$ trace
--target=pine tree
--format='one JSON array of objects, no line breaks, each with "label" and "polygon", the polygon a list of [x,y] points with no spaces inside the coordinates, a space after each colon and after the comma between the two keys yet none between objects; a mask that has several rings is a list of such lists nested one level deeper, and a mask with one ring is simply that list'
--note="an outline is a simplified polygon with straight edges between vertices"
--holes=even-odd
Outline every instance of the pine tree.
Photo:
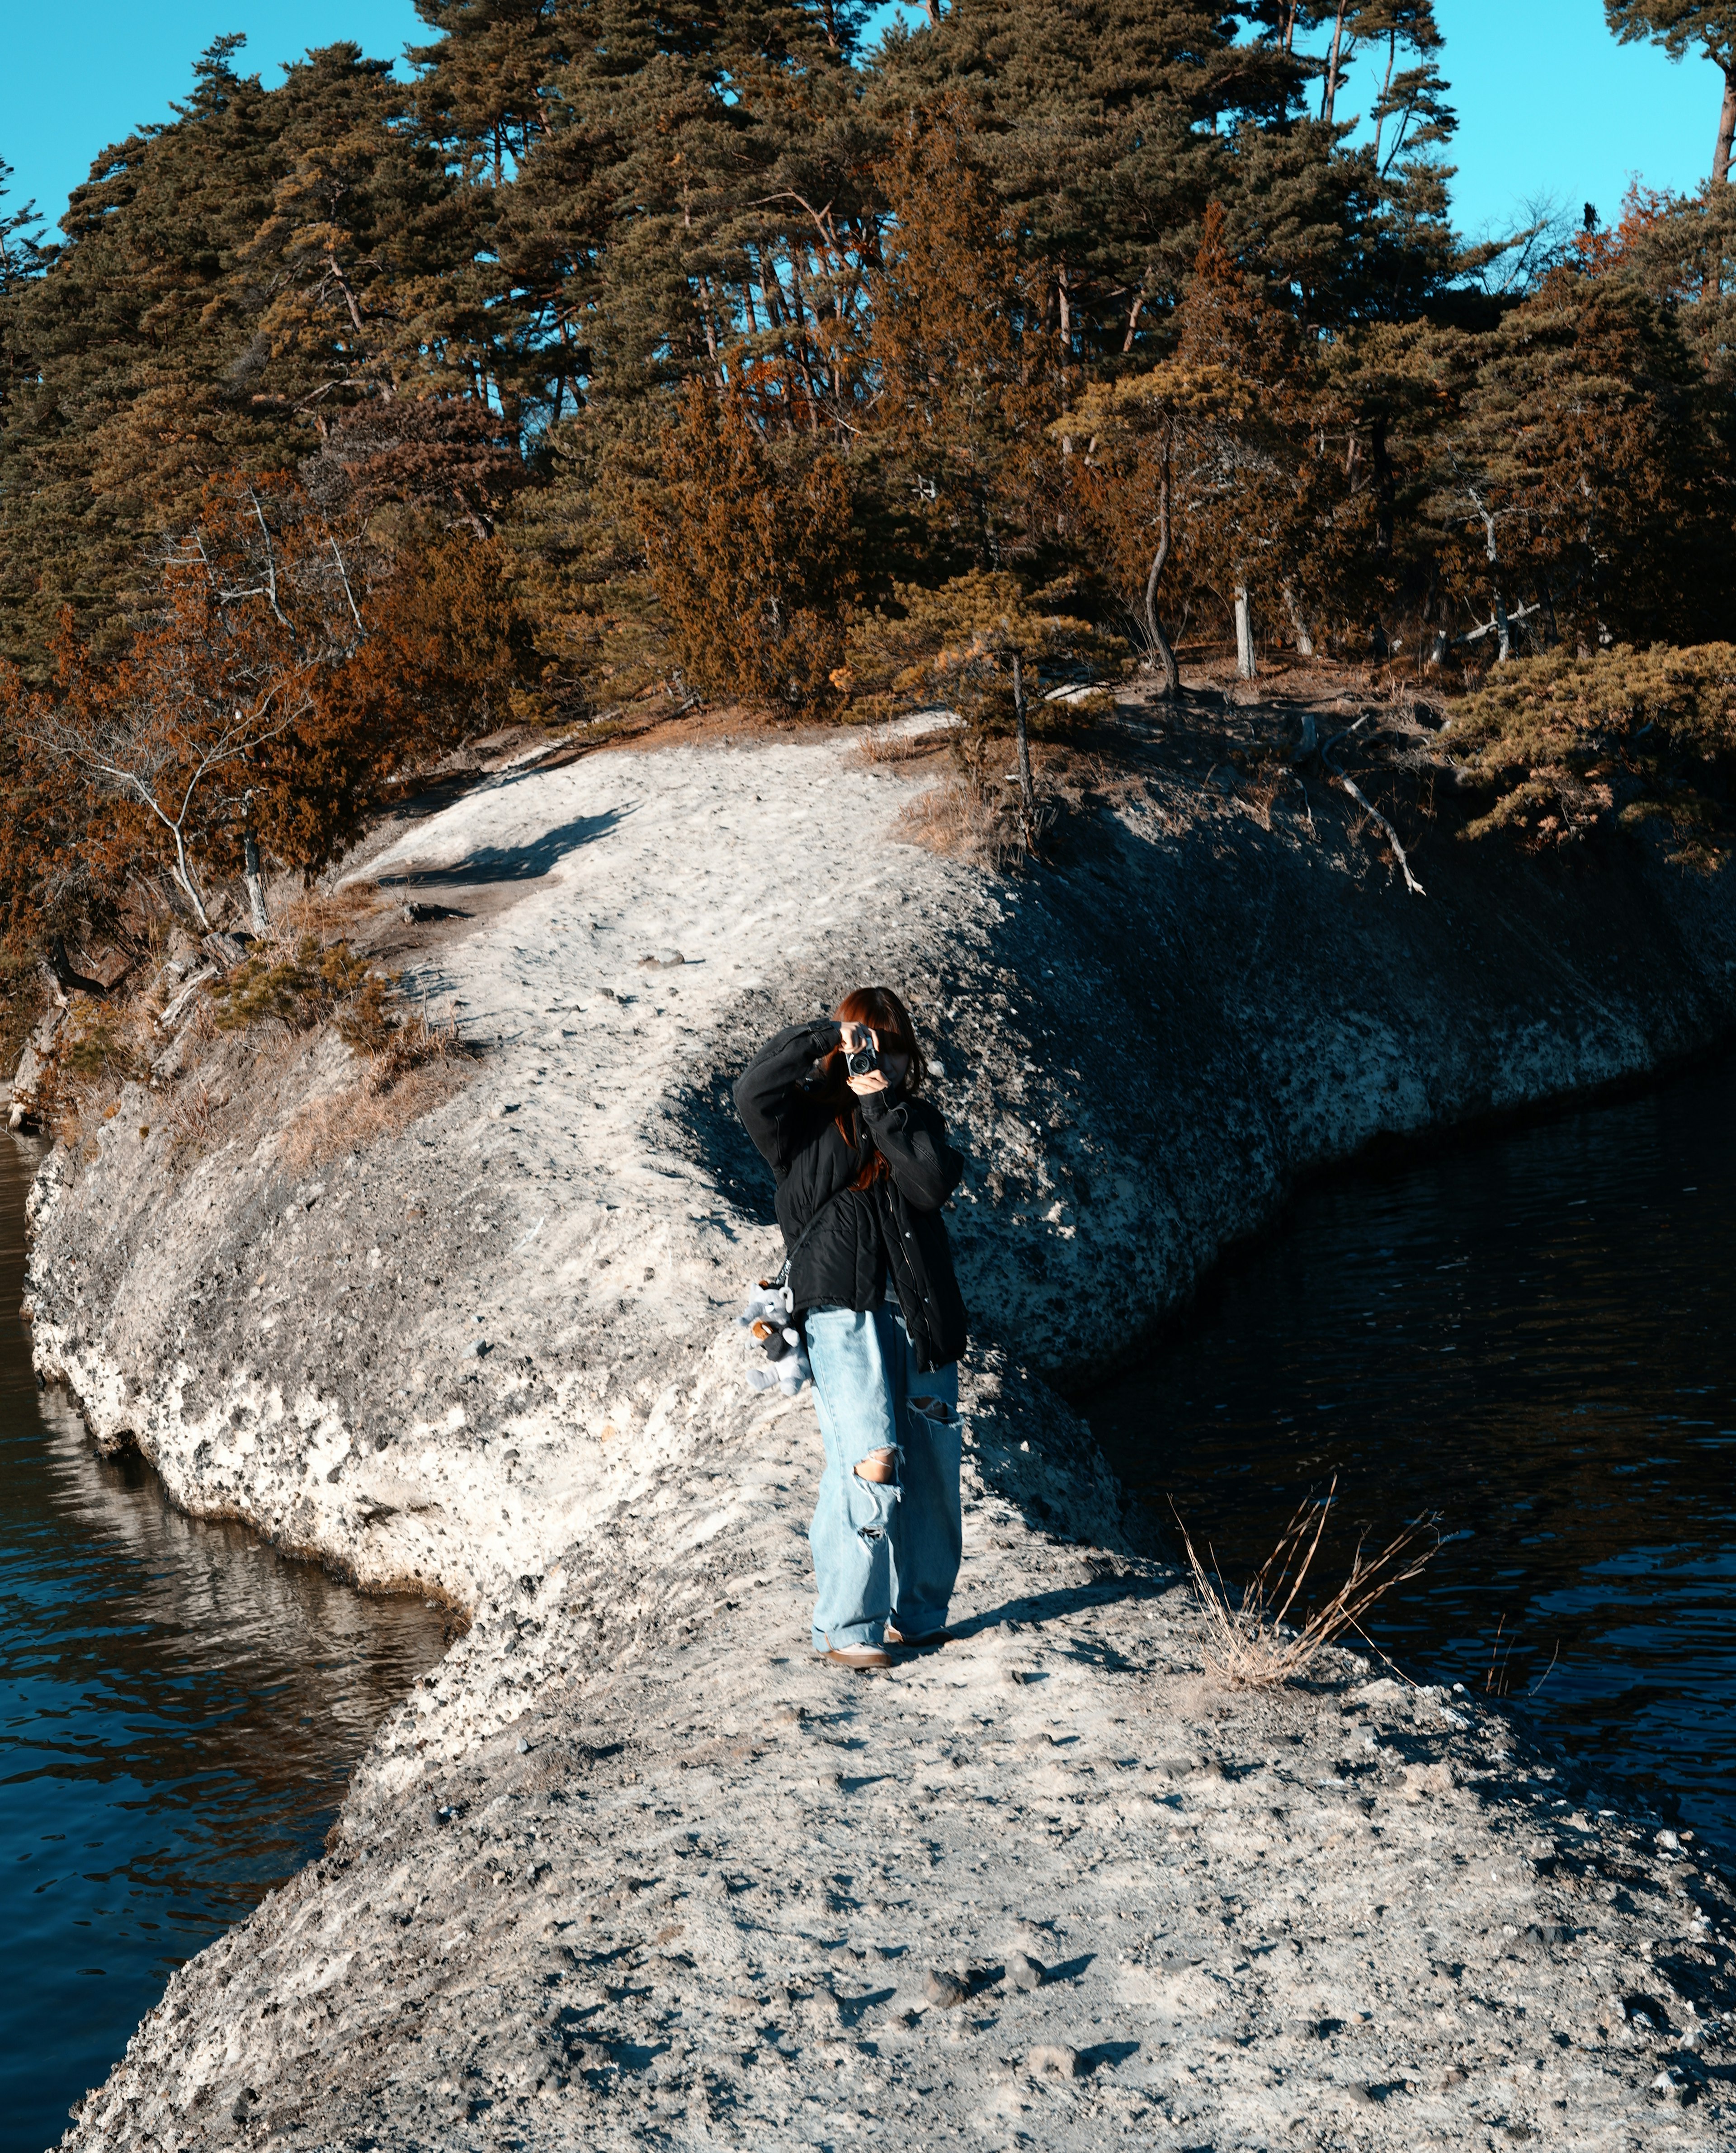
[{"label": "pine tree", "polygon": [[408,57],[419,73],[414,104],[421,139],[445,145],[461,162],[465,178],[503,193],[535,145],[545,136],[552,117],[552,80],[568,55],[568,36],[582,19],[582,12],[563,8],[557,0],[416,0],[416,13],[438,36],[434,41],[409,49]]},{"label": "pine tree", "polygon": [[1649,41],[1661,45],[1672,60],[1679,60],[1697,46],[1723,73],[1723,84],[1712,167],[1713,184],[1721,185],[1728,181],[1733,140],[1736,138],[1736,8],[1724,0],[1604,0],[1607,26],[1622,43]]},{"label": "pine tree", "polygon": [[281,121],[280,167],[267,215],[237,256],[232,301],[253,334],[243,366],[256,405],[269,401],[298,426],[308,449],[318,444],[308,479],[328,499],[352,486],[366,503],[398,502],[488,537],[501,506],[523,476],[517,404],[493,354],[498,335],[469,336],[452,295],[451,263],[461,259],[469,237],[465,202],[435,150],[405,129],[405,99],[384,62],[368,60],[351,44],[310,53],[272,96]]},{"label": "pine tree", "polygon": [[1053,454],[1041,429],[1057,404],[1061,371],[1040,328],[1041,281],[1023,257],[1007,213],[976,159],[977,140],[955,109],[905,124],[877,176],[890,218],[881,264],[868,278],[872,323],[864,362],[870,393],[868,448],[884,465],[882,491],[912,505],[899,521],[906,560],[927,553],[934,573],[970,566],[998,567],[1032,542],[1033,506]]},{"label": "pine tree", "polygon": [[1069,0],[959,0],[934,28],[888,41],[879,56],[875,104],[888,112],[957,98],[977,120],[986,168],[1035,257],[1051,265],[1043,316],[1045,330],[1065,354],[1130,350],[1162,323],[1199,246],[1199,221],[1209,199],[1224,199],[1235,187],[1228,146],[1240,127],[1280,126],[1299,96],[1305,70],[1271,38],[1240,44],[1231,14],[1184,0],[1103,0],[1083,8]]},{"label": "pine tree", "polygon": [[[41,242],[42,218],[31,201],[15,210],[0,209],[0,306],[44,272],[50,256]],[[0,158],[0,206],[4,205],[13,175],[13,168]]]},{"label": "pine tree", "polygon": [[584,12],[547,0],[420,0],[419,14],[439,36],[409,53],[419,73],[413,98],[416,137],[457,180],[439,262],[420,308],[423,347],[446,386],[501,412],[521,452],[532,452],[550,425],[578,405],[584,357],[573,333],[584,310],[578,278],[599,249],[604,228],[593,196],[593,163],[583,131],[569,127],[556,86]]},{"label": "pine tree", "polygon": [[1215,206],[1208,214],[1199,256],[1177,318],[1174,368],[1180,380],[1203,385],[1190,391],[1195,408],[1181,435],[1189,454],[1180,486],[1186,506],[1178,536],[1180,559],[1194,586],[1214,594],[1234,624],[1240,669],[1245,677],[1254,673],[1254,603],[1262,591],[1269,603],[1295,578],[1310,519],[1310,480],[1316,468],[1302,452],[1308,433],[1309,384],[1294,324],[1273,303],[1260,277],[1247,272],[1229,251],[1226,220]]},{"label": "pine tree", "polygon": [[780,472],[751,421],[746,391],[735,385],[720,394],[696,379],[687,384],[661,444],[657,483],[643,490],[637,507],[646,554],[687,679],[707,693],[797,706],[824,700],[843,656],[843,624],[855,591],[848,488],[836,461],[824,457],[796,473]]},{"label": "pine tree", "polygon": [[141,591],[141,540],[150,530],[190,520],[208,474],[232,462],[281,466],[293,452],[293,435],[277,411],[258,411],[228,379],[247,345],[244,333],[226,322],[225,272],[269,203],[274,134],[257,79],[237,77],[230,64],[240,39],[223,38],[201,58],[191,95],[170,125],[144,130],[104,151],[71,199],[55,259],[8,311],[13,333],[29,353],[29,377],[7,409],[0,445],[0,535],[6,588],[28,592],[0,625],[5,652],[42,678],[54,621],[65,605],[115,651],[124,638],[128,593]]},{"label": "pine tree", "polygon": [[[858,620],[849,636],[853,682],[868,710],[896,710],[899,698],[943,702],[965,720],[965,735],[955,744],[970,786],[980,800],[990,789],[985,779],[985,753],[999,737],[1013,736],[1020,796],[1019,840],[1026,856],[1037,854],[1045,819],[1036,796],[1031,749],[1032,734],[1054,729],[1054,708],[1044,700],[1049,685],[1108,669],[1117,654],[1117,643],[1088,620],[1062,610],[1072,592],[1070,582],[1034,592],[1012,572],[974,569],[934,588],[894,585],[889,604]],[[1100,692],[1086,699],[1085,710],[1063,705],[1066,720],[1108,709],[1111,699]]]},{"label": "pine tree", "polygon": [[[1242,148],[1246,169],[1237,187],[1224,196],[1242,247],[1256,248],[1270,277],[1296,288],[1309,319],[1335,328],[1359,320],[1410,318],[1462,272],[1466,262],[1452,233],[1446,186],[1453,173],[1436,155],[1458,128],[1438,58],[1444,46],[1430,0],[1347,0],[1296,22],[1294,28],[1328,32],[1321,115],[1311,123],[1250,131]],[[1347,141],[1361,115],[1340,114],[1337,100],[1352,54],[1363,47],[1375,57],[1379,85],[1367,116],[1373,125],[1372,139],[1353,148]]]},{"label": "pine tree", "polygon": [[[1389,118],[1399,120],[1401,142],[1413,125],[1420,132],[1430,124],[1430,107],[1442,89],[1433,57],[1445,43],[1434,20],[1433,0],[1322,0],[1311,6],[1280,8],[1290,37],[1297,30],[1323,33],[1327,43],[1319,69],[1321,84],[1320,117],[1327,126],[1338,125],[1337,98],[1348,83],[1350,64],[1358,47],[1373,47],[1382,69],[1382,82],[1372,113],[1377,125],[1373,149],[1378,160],[1384,125]],[[1402,69],[1397,64],[1403,49],[1413,64]]]},{"label": "pine tree", "polygon": [[[0,445],[14,429],[28,424],[37,377],[28,318],[31,294],[52,257],[41,242],[42,221],[30,201],[14,210],[5,206],[13,169],[0,160]],[[0,521],[0,616],[17,620],[30,603],[30,574],[22,552],[3,547],[4,521]]]},{"label": "pine tree", "polygon": [[1374,650],[1403,639],[1384,625],[1396,613],[1429,641],[1431,654],[1450,631],[1463,587],[1448,571],[1458,560],[1423,512],[1437,480],[1447,430],[1457,416],[1446,384],[1472,340],[1454,328],[1414,320],[1375,323],[1334,344],[1325,354],[1323,410],[1327,420],[1310,445],[1310,468],[1329,508],[1316,516],[1289,601],[1300,642],[1311,643],[1319,627],[1327,638]]},{"label": "pine tree", "polygon": [[[403,137],[404,96],[385,64],[365,60],[352,44],[308,55],[272,94],[232,65],[240,39],[221,38],[200,59],[192,95],[173,119],[104,152],[70,201],[63,247],[8,316],[31,355],[33,377],[7,411],[0,445],[1,539],[11,586],[28,571],[29,596],[6,620],[7,651],[41,678],[51,624],[64,605],[111,655],[122,647],[129,613],[148,595],[140,573],[148,536],[188,525],[209,479],[225,470],[283,471],[341,432],[344,413],[389,399],[410,372],[422,373],[420,300],[450,241],[441,225],[451,186],[435,158]],[[425,410],[411,419],[412,471],[439,445]],[[441,499],[454,490],[440,478],[425,489]],[[460,461],[481,454],[468,437]]]},{"label": "pine tree", "polygon": [[837,344],[860,297],[864,145],[853,123],[861,88],[852,66],[859,13],[736,1],[644,13],[617,0],[596,0],[556,84],[559,108],[547,148],[575,129],[601,168],[608,213],[588,302],[586,400],[624,405],[701,371],[718,383],[735,364],[762,381],[761,423],[812,430],[848,398]]},{"label": "pine tree", "polygon": [[435,277],[453,251],[449,182],[431,154],[407,144],[400,126],[405,104],[385,62],[364,59],[358,47],[341,44],[315,53],[291,69],[272,107],[279,127],[277,170],[267,211],[238,252],[231,303],[242,308],[250,288],[270,294],[251,322],[255,340],[248,358],[279,404],[320,420],[329,411],[395,394],[420,361],[424,347],[417,310],[422,279]]},{"label": "pine tree", "polygon": [[1715,643],[1681,650],[1620,647],[1593,654],[1560,650],[1499,669],[1455,715],[1454,731],[1466,757],[1465,776],[1498,797],[1464,832],[1473,840],[1516,830],[1535,848],[1582,841],[1600,827],[1659,827],[1675,846],[1672,859],[1704,872],[1723,865],[1733,848],[1729,803],[1736,773],[1736,646]]},{"label": "pine tree", "polygon": [[646,14],[617,0],[563,11],[568,57],[554,72],[547,129],[527,151],[501,224],[500,263],[537,308],[527,341],[549,384],[537,453],[549,474],[549,490],[522,516],[514,540],[556,700],[629,695],[675,662],[669,625],[645,574],[634,489],[657,479],[672,394],[690,379],[731,393],[776,469],[794,486],[860,429],[866,266],[876,252],[879,217],[868,191],[877,142],[860,125],[861,84],[852,66],[863,11],[850,7],[736,5]]},{"label": "pine tree", "polygon": [[1634,185],[1617,224],[1582,250],[1590,272],[1635,285],[1667,312],[1712,384],[1727,390],[1736,374],[1736,191],[1725,185],[1703,184],[1695,196],[1672,197]]},{"label": "pine tree", "polygon": [[672,688],[679,660],[647,557],[639,509],[643,491],[657,484],[660,461],[659,414],[647,404],[626,417],[589,407],[552,429],[546,450],[547,482],[522,495],[501,540],[512,556],[513,593],[533,636],[537,656],[536,705],[546,715],[598,717],[658,687]]},{"label": "pine tree", "polygon": [[1442,432],[1430,514],[1447,540],[1443,555],[1464,593],[1484,609],[1500,657],[1515,648],[1510,626],[1521,612],[1537,621],[1541,641],[1693,640],[1728,631],[1724,582],[1708,557],[1705,537],[1732,513],[1730,452],[1718,411],[1672,318],[1633,287],[1560,269],[1491,335],[1442,342],[1438,387],[1451,398],[1455,415]]}]

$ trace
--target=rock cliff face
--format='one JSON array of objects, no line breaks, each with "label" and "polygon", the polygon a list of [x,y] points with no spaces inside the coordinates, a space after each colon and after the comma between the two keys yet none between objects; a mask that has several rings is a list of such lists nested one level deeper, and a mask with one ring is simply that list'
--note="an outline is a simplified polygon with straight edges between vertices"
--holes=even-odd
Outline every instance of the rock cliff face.
[{"label": "rock cliff face", "polygon": [[[483,1051],[471,1081],[410,1127],[298,1171],[288,1162],[310,1112],[339,1135],[359,1095],[342,1051],[250,1037],[212,1054],[197,1135],[152,1127],[154,1095],[135,1090],[78,1156],[53,1153],[38,1185],[31,1280],[39,1367],[76,1392],[99,1443],[137,1442],[186,1508],[227,1513],[373,1586],[439,1591],[476,1617],[438,1677],[382,1733],[323,1863],[184,1972],[73,2134],[77,2143],[217,2143],[269,2121],[276,2144],[710,2141],[818,2142],[878,2115],[1092,2145],[1112,2124],[1395,2145],[1556,2124],[1577,2104],[1581,2144],[1625,2142],[1624,2105],[1660,2064],[1606,1994],[1660,1932],[1649,1915],[1602,1910],[1581,1934],[1560,1878],[1624,1860],[1618,1825],[1552,1828],[1546,1871],[1502,1863],[1510,1835],[1541,1832],[1535,1784],[1502,1769],[1499,1725],[1361,1691],[1248,1704],[1213,1692],[1179,1593],[1128,1550],[1087,1433],[1052,1393],[1127,1356],[1225,1242],[1265,1221],[1296,1176],[1365,1146],[1643,1072],[1726,1031],[1736,1010],[1736,893],[1647,862],[1531,867],[1440,842],[1413,898],[1320,788],[1254,799],[1158,762],[1071,832],[1057,866],[1011,882],[899,842],[897,818],[924,775],[826,739],[595,755],[562,771],[512,774],[376,847],[365,874],[457,914],[418,959],[421,986]],[[751,1401],[731,1330],[743,1280],[774,1260],[767,1187],[728,1109],[729,1080],[766,1032],[871,978],[899,985],[935,1051],[936,1092],[972,1163],[952,1222],[967,1295],[980,1318],[962,1643],[876,1684],[807,1663],[801,1535],[817,1447],[807,1404]],[[1672,1981],[1703,2014],[1723,1995],[1721,1958]],[[909,1986],[931,1964],[964,1982],[956,2012]],[[1698,1870],[1647,1850],[1661,1888],[1714,1889]],[[1503,2018],[1522,1985],[1565,2049]],[[1700,2066],[1672,2049],[1661,2100],[1693,2091]],[[1014,1944],[1058,1977],[1021,1988]]]}]

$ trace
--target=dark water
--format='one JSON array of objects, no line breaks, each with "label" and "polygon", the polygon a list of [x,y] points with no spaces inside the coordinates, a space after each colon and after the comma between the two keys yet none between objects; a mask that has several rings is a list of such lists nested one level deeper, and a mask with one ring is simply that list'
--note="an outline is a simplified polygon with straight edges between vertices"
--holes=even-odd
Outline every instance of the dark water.
[{"label": "dark water", "polygon": [[1305,1195],[1265,1243],[1231,1259],[1140,1372],[1089,1407],[1091,1423],[1118,1469],[1176,1535],[1169,1503],[1237,1587],[1257,1568],[1298,1504],[1338,1478],[1338,1499],[1321,1566],[1341,1565],[1362,1527],[1380,1544],[1418,1511],[1438,1512],[1444,1540],[1428,1570],[1376,1614],[1369,1633],[1410,1673],[1505,1695],[1595,1785],[1679,1820],[1736,1855],[1736,1062],[1687,1073],[1647,1097],[1460,1146],[1404,1169],[1367,1173]]},{"label": "dark water", "polygon": [[66,2128],[68,2104],[104,2076],[171,1972],[318,1850],[340,1801],[347,1774],[385,1712],[441,1652],[441,1617],[419,1601],[371,1600],[266,1550],[242,1528],[194,1523],[172,1511],[145,1467],[98,1460],[75,1415],[37,1392],[22,1321],[23,1200],[33,1162],[0,1133],[0,2150],[36,2153]]}]

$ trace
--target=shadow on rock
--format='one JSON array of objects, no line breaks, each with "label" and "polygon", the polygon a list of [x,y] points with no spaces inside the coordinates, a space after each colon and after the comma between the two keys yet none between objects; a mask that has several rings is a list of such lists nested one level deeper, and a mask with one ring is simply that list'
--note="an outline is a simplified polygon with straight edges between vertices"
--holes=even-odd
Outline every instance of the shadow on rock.
[{"label": "shadow on rock", "polygon": [[578,817],[546,831],[532,842],[515,846],[481,846],[451,865],[423,867],[409,863],[400,873],[383,874],[379,879],[382,888],[427,888],[475,886],[497,883],[534,880],[547,876],[569,853],[612,832],[624,821],[626,811],[610,810],[600,815]]}]

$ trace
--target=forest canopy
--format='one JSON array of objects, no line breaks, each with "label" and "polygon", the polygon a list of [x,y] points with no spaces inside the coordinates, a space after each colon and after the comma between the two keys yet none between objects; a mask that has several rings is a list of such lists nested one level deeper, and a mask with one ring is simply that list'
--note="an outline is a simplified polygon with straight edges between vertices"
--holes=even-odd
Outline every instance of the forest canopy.
[{"label": "forest canopy", "polygon": [[[28,208],[0,202],[0,736],[8,832],[3,893],[13,948],[78,929],[130,877],[196,910],[201,873],[229,873],[244,837],[280,867],[322,866],[396,770],[489,725],[593,718],[647,696],[736,698],[808,716],[854,715],[944,672],[948,629],[1004,592],[1001,639],[1087,676],[1140,666],[1171,693],[1184,634],[1480,675],[1500,661],[1736,640],[1728,578],[1736,242],[1726,104],[1707,186],[1686,198],[1633,190],[1615,222],[1547,218],[1473,247],[1450,225],[1452,99],[1431,0],[958,0],[867,48],[862,0],[714,0],[648,11],[613,0],[422,0],[408,82],[351,43],[310,52],[267,90],[228,37],[203,53],[172,116],[104,150],[51,240]],[[1616,35],[1692,41],[1725,11],[1610,3]],[[1349,109],[1352,58],[1380,85],[1367,111]]]}]

